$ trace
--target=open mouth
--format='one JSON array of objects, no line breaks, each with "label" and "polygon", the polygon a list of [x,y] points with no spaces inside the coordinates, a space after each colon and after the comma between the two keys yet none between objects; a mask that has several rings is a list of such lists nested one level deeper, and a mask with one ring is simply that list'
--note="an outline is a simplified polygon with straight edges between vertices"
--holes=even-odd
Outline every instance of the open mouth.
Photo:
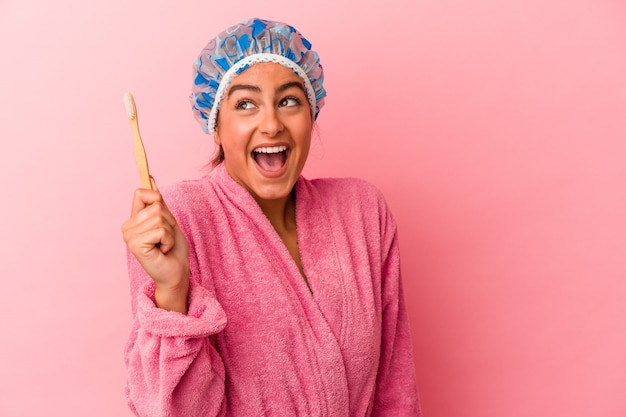
[{"label": "open mouth", "polygon": [[281,170],[285,164],[287,159],[288,147],[284,146],[264,147],[260,147],[253,150],[252,156],[257,164],[262,170],[270,172],[276,172]]}]

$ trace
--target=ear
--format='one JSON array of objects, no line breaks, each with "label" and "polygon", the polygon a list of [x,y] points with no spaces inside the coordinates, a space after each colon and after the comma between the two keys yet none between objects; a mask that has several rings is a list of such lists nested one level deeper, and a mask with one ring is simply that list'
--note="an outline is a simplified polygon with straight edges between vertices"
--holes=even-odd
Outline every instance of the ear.
[{"label": "ear", "polygon": [[214,143],[219,146],[221,146],[221,140],[218,133],[217,128],[214,131],[213,137],[214,139]]}]

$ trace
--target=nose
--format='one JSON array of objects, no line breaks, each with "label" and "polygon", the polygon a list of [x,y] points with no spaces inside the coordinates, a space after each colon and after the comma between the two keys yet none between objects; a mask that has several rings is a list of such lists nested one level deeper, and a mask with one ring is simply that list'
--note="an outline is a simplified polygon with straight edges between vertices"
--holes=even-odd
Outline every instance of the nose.
[{"label": "nose", "polygon": [[283,124],[278,113],[277,108],[273,107],[269,107],[263,110],[262,119],[260,124],[260,128],[261,132],[269,136],[269,137],[273,137],[280,133],[284,128]]}]

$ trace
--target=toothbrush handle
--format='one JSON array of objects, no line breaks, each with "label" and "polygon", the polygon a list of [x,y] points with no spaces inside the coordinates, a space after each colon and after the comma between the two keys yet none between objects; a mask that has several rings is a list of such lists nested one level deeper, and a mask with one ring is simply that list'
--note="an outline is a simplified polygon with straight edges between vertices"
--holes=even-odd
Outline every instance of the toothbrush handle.
[{"label": "toothbrush handle", "polygon": [[131,123],[134,140],[134,151],[136,164],[140,178],[142,188],[147,189],[153,189],[152,182],[150,176],[148,167],[148,163],[145,151],[141,138],[138,125],[137,118],[131,120]]}]

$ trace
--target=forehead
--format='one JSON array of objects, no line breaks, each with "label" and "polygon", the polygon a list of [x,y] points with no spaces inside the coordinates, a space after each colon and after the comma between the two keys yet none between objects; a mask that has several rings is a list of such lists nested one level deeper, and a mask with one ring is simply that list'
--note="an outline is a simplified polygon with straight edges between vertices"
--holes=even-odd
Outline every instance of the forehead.
[{"label": "forehead", "polygon": [[244,71],[233,78],[229,88],[235,85],[248,85],[276,87],[290,82],[297,81],[303,85],[302,81],[299,76],[290,69],[280,64],[276,63],[263,62],[254,64]]}]

